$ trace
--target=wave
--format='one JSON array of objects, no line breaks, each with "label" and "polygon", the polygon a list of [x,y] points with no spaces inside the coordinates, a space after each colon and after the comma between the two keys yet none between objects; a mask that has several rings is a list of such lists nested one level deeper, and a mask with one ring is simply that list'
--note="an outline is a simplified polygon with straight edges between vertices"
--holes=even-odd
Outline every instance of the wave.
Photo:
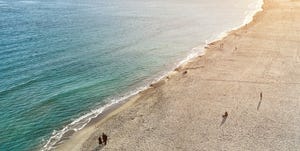
[{"label": "wave", "polygon": [[39,1],[33,1],[27,0],[29,1],[19,1],[20,3],[33,4],[39,3]]},{"label": "wave", "polygon": [[112,106],[122,102],[135,95],[149,88],[152,83],[156,83],[164,78],[177,68],[187,63],[194,58],[200,56],[205,55],[205,47],[207,47],[209,43],[213,42],[214,41],[220,40],[227,36],[230,31],[238,29],[251,22],[252,21],[254,16],[257,12],[262,11],[263,1],[264,0],[259,0],[247,7],[251,10],[246,12],[246,16],[242,24],[238,26],[221,33],[217,36],[211,39],[206,40],[206,44],[198,46],[192,49],[188,55],[182,60],[169,70],[166,71],[162,74],[153,80],[147,83],[143,86],[137,88],[127,93],[122,96],[116,97],[112,99],[107,99],[105,105],[97,109],[92,110],[88,113],[74,120],[74,121],[67,125],[62,129],[58,131],[54,130],[51,137],[48,140],[42,148],[41,150],[43,151],[47,151],[52,149],[62,140],[63,136],[69,132],[75,131],[75,132],[80,130],[86,126],[89,122],[100,115],[106,109],[112,107]]},{"label": "wave", "polygon": [[259,0],[255,3],[253,3],[248,6],[248,8],[253,9],[250,11],[246,11],[247,14],[245,19],[244,20],[243,25],[245,25],[253,21],[253,17],[254,17],[256,13],[263,10],[262,7],[264,3],[264,0]]},{"label": "wave", "polygon": [[15,91],[28,87],[28,86],[33,84],[38,81],[38,78],[33,78],[35,79],[31,79],[21,83],[7,88],[3,90],[0,90],[0,96],[6,95]]},{"label": "wave", "polygon": [[4,1],[0,1],[0,6],[7,6],[8,4]]}]

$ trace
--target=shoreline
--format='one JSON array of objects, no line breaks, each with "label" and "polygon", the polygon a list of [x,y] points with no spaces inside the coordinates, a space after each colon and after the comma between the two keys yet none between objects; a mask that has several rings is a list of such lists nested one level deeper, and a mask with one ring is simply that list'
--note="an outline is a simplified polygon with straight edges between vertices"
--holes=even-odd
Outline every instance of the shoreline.
[{"label": "shoreline", "polygon": [[[205,60],[203,59],[199,59],[199,57],[191,58],[188,62],[183,64],[177,68],[168,75],[155,83],[153,83],[151,87],[140,92],[130,97],[128,101],[121,101],[121,103],[119,107],[113,108],[106,114],[108,115],[104,115],[103,118],[98,121],[96,120],[92,122],[84,128],[77,133],[74,134],[74,136],[71,136],[71,141],[69,143],[73,144],[72,146],[76,148],[78,149],[82,147],[83,146],[81,145],[86,144],[86,140],[90,139],[93,133],[98,130],[95,129],[100,128],[102,124],[109,120],[113,120],[110,118],[114,117],[125,110],[126,110],[134,104],[136,104],[137,99],[139,101],[143,100],[143,97],[149,97],[149,95],[156,92],[157,90],[155,89],[163,89],[160,87],[167,87],[164,85],[170,81],[168,80],[175,78],[175,79],[179,78],[183,79],[185,77],[177,77],[183,73],[181,72],[189,71],[188,73],[189,75],[190,70],[193,70],[193,68],[189,67],[198,62],[202,62]],[[230,32],[229,31],[227,36],[222,38],[222,40],[218,40],[213,42],[208,45],[207,49],[211,50],[212,49],[219,49],[215,47],[223,42],[227,45],[228,41],[226,41],[226,38],[234,36],[236,36],[237,33],[241,35],[248,31],[249,28],[253,28],[253,27],[262,15],[264,10],[271,6],[269,6],[271,2],[267,3],[265,3],[263,7],[263,11],[257,12],[252,21],[248,24]],[[57,147],[58,150],[68,150],[63,146],[69,146],[65,144],[70,140],[68,140]],[[203,56],[203,58],[207,58],[211,57],[211,55],[220,54],[220,52],[213,50],[213,52],[209,52],[209,56]],[[228,57],[232,52],[221,52]],[[71,142],[77,142],[77,146],[73,146],[75,144]],[[170,79],[166,78],[170,76]],[[84,139],[80,139],[83,137],[84,135]],[[83,143],[82,144],[78,143],[79,142]],[[238,80],[235,81],[238,82]],[[79,139],[74,139],[77,138]]]},{"label": "shoreline", "polygon": [[[159,75],[144,86],[139,87],[112,100],[108,103],[101,107],[91,111],[77,119],[63,128],[63,129],[58,131],[47,140],[47,143],[42,145],[42,151],[51,150],[54,146],[54,148],[65,142],[62,142],[71,138],[68,138],[78,131],[85,128],[90,126],[104,118],[112,112],[128,102],[133,97],[146,90],[151,88],[151,85],[154,85],[167,77],[172,74],[178,69],[192,61],[196,58],[205,55],[206,51],[210,44],[220,41],[230,34],[230,33],[243,27],[249,23],[253,22],[254,17],[257,13],[262,11],[264,0],[258,0],[254,3],[255,5],[255,10],[249,11],[246,15],[242,23],[242,24],[220,33],[214,38],[210,40],[206,41],[205,45],[198,46],[192,49],[192,51],[182,60],[177,63],[174,67],[160,75]],[[68,129],[83,119],[86,120],[83,125],[79,128]],[[88,120],[84,118],[89,117]]]},{"label": "shoreline", "polygon": [[[89,129],[92,127],[96,127],[97,128],[103,123],[110,118],[116,115],[124,110],[135,102],[139,98],[145,93],[149,90],[154,88],[154,89],[164,84],[168,78],[168,77],[178,73],[183,68],[188,64],[194,61],[198,58],[204,56],[208,48],[216,43],[218,43],[231,34],[237,30],[241,30],[246,27],[248,24],[253,22],[256,16],[259,13],[263,11],[264,0],[257,0],[256,5],[255,11],[249,12],[247,14],[241,25],[239,25],[223,32],[218,35],[213,39],[207,42],[207,44],[203,46],[198,46],[192,49],[198,51],[193,51],[177,64],[177,65],[156,78],[152,79],[150,83],[136,89],[127,93],[116,99],[112,99],[115,101],[109,101],[111,102],[97,109],[98,110],[95,116],[94,112],[90,112],[76,120],[71,123],[71,126],[87,116],[94,116],[86,120],[89,120],[77,130],[70,129],[60,135],[58,140],[51,145],[50,139],[48,141],[42,148],[42,151],[52,150],[63,145],[66,141],[72,139],[73,135],[82,130]],[[64,129],[69,127],[64,127],[63,132]],[[52,139],[56,138],[51,138]]]}]

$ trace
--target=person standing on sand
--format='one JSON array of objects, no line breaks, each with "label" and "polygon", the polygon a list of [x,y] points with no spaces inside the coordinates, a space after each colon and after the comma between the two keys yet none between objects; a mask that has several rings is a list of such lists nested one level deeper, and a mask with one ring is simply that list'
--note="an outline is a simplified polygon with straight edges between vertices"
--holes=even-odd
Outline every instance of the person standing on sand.
[{"label": "person standing on sand", "polygon": [[98,138],[99,144],[100,145],[102,145],[102,141],[101,136]]},{"label": "person standing on sand", "polygon": [[107,140],[108,136],[106,134],[102,133],[102,138],[105,146],[107,144]]},{"label": "person standing on sand", "polygon": [[262,92],[260,92],[260,101],[262,101]]},{"label": "person standing on sand", "polygon": [[257,106],[257,110],[259,110],[262,100],[262,92],[260,92],[260,100]]}]

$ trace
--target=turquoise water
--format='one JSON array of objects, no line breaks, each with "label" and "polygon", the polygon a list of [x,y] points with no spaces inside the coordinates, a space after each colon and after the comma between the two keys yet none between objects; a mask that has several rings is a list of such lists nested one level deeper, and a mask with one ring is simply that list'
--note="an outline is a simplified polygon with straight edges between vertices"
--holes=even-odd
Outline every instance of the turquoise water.
[{"label": "turquoise water", "polygon": [[225,3],[221,0],[164,0],[62,0],[25,1],[11,0],[1,0],[0,5],[0,129],[0,150],[11,150],[20,151],[38,150],[45,145],[51,136],[56,134],[67,125],[86,114],[108,103],[113,99],[117,98],[144,85],[172,68],[179,62],[191,53],[194,47],[205,45],[207,40],[212,40],[220,33],[242,24],[246,15],[244,11],[253,9],[248,6],[255,0],[229,0]]}]

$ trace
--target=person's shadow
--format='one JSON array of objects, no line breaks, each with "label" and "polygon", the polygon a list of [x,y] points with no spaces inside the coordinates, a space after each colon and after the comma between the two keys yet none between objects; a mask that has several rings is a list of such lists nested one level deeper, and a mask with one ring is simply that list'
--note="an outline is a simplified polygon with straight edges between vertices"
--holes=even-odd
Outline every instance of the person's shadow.
[{"label": "person's shadow", "polygon": [[105,146],[103,145],[98,145],[97,147],[92,150],[93,151],[99,151]]},{"label": "person's shadow", "polygon": [[257,106],[257,109],[258,111],[261,105],[262,101],[260,100]]},{"label": "person's shadow", "polygon": [[222,116],[222,120],[220,126],[221,126],[225,123],[227,118],[229,117],[227,116]]}]

